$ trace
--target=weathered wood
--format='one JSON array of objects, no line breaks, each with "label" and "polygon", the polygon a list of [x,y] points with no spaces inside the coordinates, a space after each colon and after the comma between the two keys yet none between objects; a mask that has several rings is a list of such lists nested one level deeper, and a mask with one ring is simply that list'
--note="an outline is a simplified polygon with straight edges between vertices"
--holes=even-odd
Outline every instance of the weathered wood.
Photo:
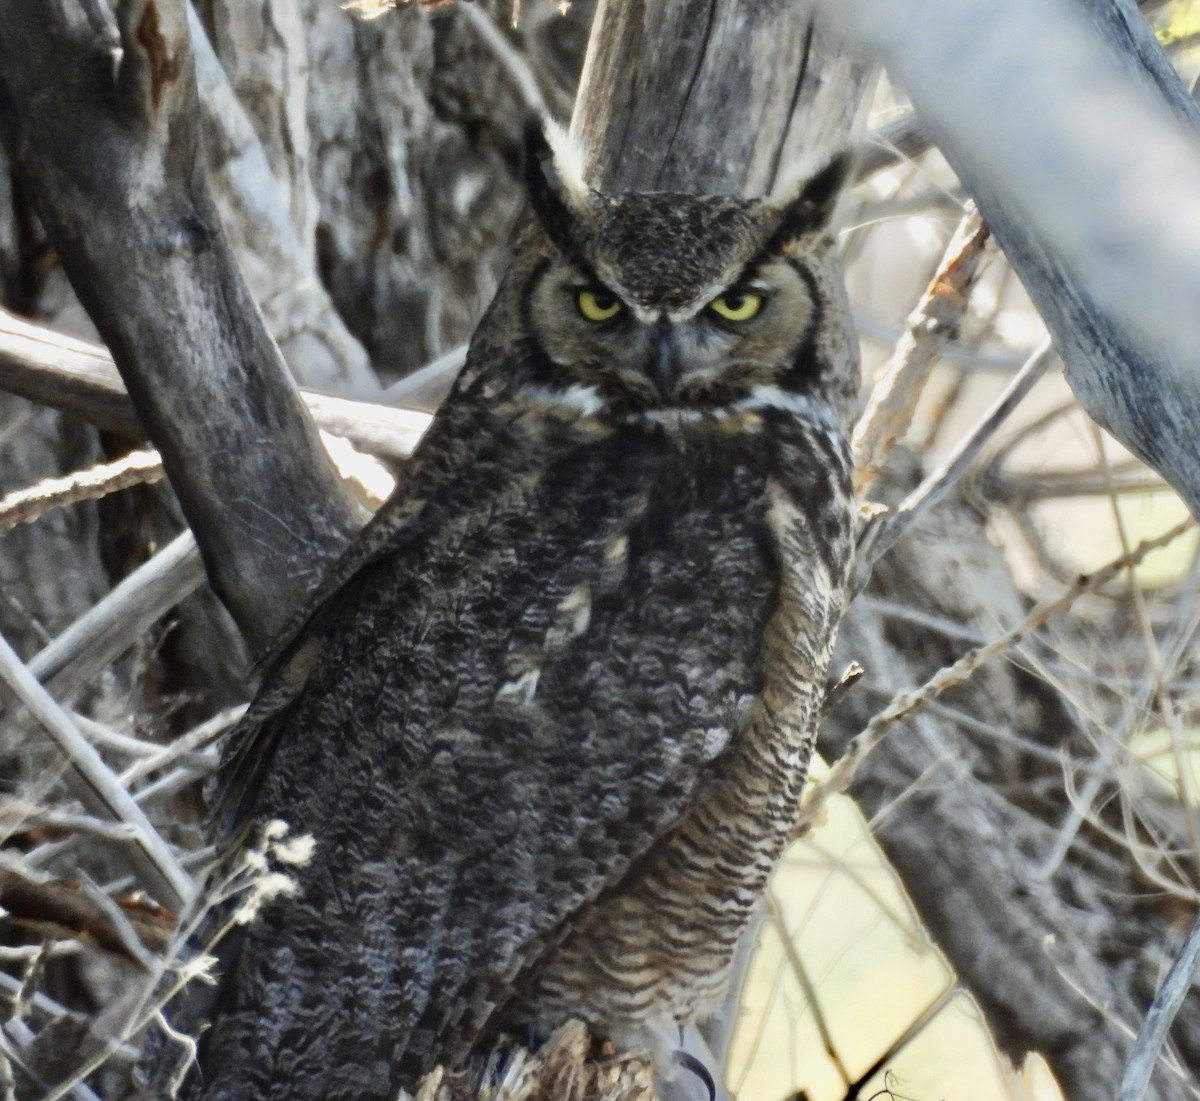
[{"label": "weathered wood", "polygon": [[[175,0],[148,0],[120,5],[119,40],[98,6],[86,14],[74,5],[46,6],[33,0],[5,0],[0,9],[0,136],[16,171],[36,199],[39,214],[75,287],[119,365],[140,419],[162,452],[169,476],[198,539],[212,583],[252,644],[265,645],[356,529],[361,519],[341,489],[313,426],[237,270],[207,186],[200,154],[198,104],[183,4]],[[123,52],[114,69],[112,50],[118,41]]]},{"label": "weathered wood", "polygon": [[600,0],[572,123],[572,136],[582,145],[587,183],[603,191],[650,190],[764,195],[801,157],[813,168],[851,144],[872,69],[831,45],[811,16],[786,3],[744,3],[737,0]]},{"label": "weathered wood", "polygon": [[[293,376],[303,385],[368,394],[379,388],[364,348],[343,323],[315,269],[316,202],[308,175],[307,98],[307,59],[302,18],[292,0],[266,0],[262,6],[239,2],[224,12],[229,24],[211,12],[209,20],[230,64],[230,53],[240,64],[233,71],[243,97],[239,99],[191,4],[187,9],[195,61],[205,149],[212,176],[211,184],[223,224],[253,294]],[[252,104],[260,113],[257,134],[246,111]]]},{"label": "weathered wood", "polygon": [[852,36],[878,51],[912,101],[923,123],[976,202],[1053,335],[1073,389],[1089,414],[1165,477],[1200,517],[1200,453],[1194,444],[1200,418],[1200,177],[1200,112],[1132,0],[1076,0],[1064,5],[1041,0],[1015,0],[1000,6],[984,0],[933,6],[908,0],[821,0],[820,9]]},{"label": "weathered wood", "polygon": [[[0,390],[78,415],[101,428],[134,438],[147,435],[109,353],[100,345],[68,337],[24,321],[0,309]],[[406,459],[430,421],[429,413],[303,390],[301,396],[318,427],[345,439],[364,452],[386,459]]]}]

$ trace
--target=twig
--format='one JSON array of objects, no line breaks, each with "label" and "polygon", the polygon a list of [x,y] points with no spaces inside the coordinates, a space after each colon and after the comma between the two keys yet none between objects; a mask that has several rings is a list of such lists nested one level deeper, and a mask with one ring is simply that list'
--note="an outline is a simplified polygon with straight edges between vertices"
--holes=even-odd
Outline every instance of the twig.
[{"label": "twig", "polygon": [[1147,1090],[1153,1070],[1166,1039],[1167,1033],[1185,997],[1190,989],[1200,963],[1200,914],[1199,912],[1178,954],[1153,1000],[1124,1070],[1116,1101],[1141,1101]]},{"label": "twig", "polygon": [[[1200,860],[1200,823],[1197,816],[1188,763],[1184,759],[1180,743],[1183,737],[1183,726],[1164,687],[1175,670],[1167,670],[1151,623],[1143,591],[1131,568],[1127,580],[1134,616],[1145,647],[1147,678],[1143,692],[1148,706],[1158,710],[1164,727],[1169,733],[1177,776],[1179,799],[1195,858]],[[1123,551],[1130,550],[1129,536],[1113,483],[1113,473],[1106,453],[1100,428],[1092,423],[1091,433],[1101,472],[1108,485],[1113,520]]]},{"label": "twig", "polygon": [[154,483],[164,477],[163,462],[155,450],[137,450],[114,462],[100,465],[60,478],[46,479],[28,488],[13,492],[0,500],[0,530],[31,522],[50,510],[87,500],[100,499],[111,493],[137,485]]},{"label": "twig", "polygon": [[110,820],[130,823],[138,829],[140,835],[133,845],[118,850],[166,906],[179,913],[193,894],[193,883],[130,795],[120,786],[95,749],[76,728],[65,711],[42,686],[28,667],[23,664],[4,638],[0,635],[0,677],[73,764],[74,774],[79,780],[76,793],[90,811]]},{"label": "twig", "polygon": [[1030,876],[1031,882],[1046,882],[1056,874],[1074,843],[1079,830],[1089,818],[1089,814],[1104,781],[1100,773],[1093,773],[1089,777],[1078,799],[1070,799],[1065,819],[1057,832],[1051,849],[1039,865],[1032,869]]},{"label": "twig", "polygon": [[469,22],[507,74],[525,103],[526,109],[542,118],[550,118],[549,110],[537,81],[527,61],[511,44],[482,6],[474,4],[458,5],[457,12]]},{"label": "twig", "polygon": [[943,499],[963,475],[971,463],[1012,411],[1037,383],[1056,357],[1048,339],[1026,363],[983,417],[949,457],[910,494],[894,512],[879,515],[865,526],[860,536],[850,592],[858,592],[866,582],[874,565],[884,553],[931,508]]},{"label": "twig", "polygon": [[[106,936],[112,937],[112,949],[125,955],[144,970],[149,971],[153,968],[153,959],[142,942],[147,936],[147,928],[137,931],[122,909],[91,880],[82,876],[79,889],[82,900],[94,907],[96,918],[92,926],[102,928]],[[152,942],[155,950],[164,948],[169,941],[173,925],[165,921],[166,929],[161,925],[151,926],[151,934],[156,937]]]},{"label": "twig", "polygon": [[837,1050],[820,1002],[819,996],[784,920],[782,910],[773,892],[769,891],[767,896],[770,914],[778,929],[785,956],[791,970],[801,987],[805,998],[812,1010],[813,1018],[824,1050],[833,1064],[844,1086],[849,1086],[851,1082],[850,1075]]},{"label": "twig", "polygon": [[[43,993],[35,991],[28,1000],[27,1008],[55,1020],[62,1018],[78,1021],[83,1019],[81,1014],[67,1008]],[[0,971],[0,989],[11,1001],[20,995],[22,988],[22,981],[4,971]]]},{"label": "twig", "polygon": [[137,836],[136,828],[125,822],[115,823],[101,820],[95,817],[30,804],[17,800],[5,800],[0,803],[0,838],[6,837],[19,830],[23,832],[40,828],[83,834],[116,843],[127,843]]},{"label": "twig", "polygon": [[843,1101],[855,1101],[860,1095],[864,1086],[892,1059],[897,1055],[929,1025],[946,1007],[959,991],[959,985],[956,981],[926,1007],[854,1083],[852,1083],[844,1096]]},{"label": "twig", "polygon": [[197,755],[200,759],[196,761],[183,764],[136,792],[134,797],[139,806],[144,807],[155,801],[175,793],[199,779],[212,773],[219,765],[219,755],[213,750],[206,755]]},{"label": "twig", "polygon": [[119,776],[119,783],[127,788],[144,776],[171,763],[186,754],[191,753],[207,745],[240,721],[246,710],[246,704],[225,709],[176,739],[154,756],[137,761]]},{"label": "twig", "polygon": [[[381,397],[388,404],[402,404],[414,408],[425,408],[433,405],[425,398],[425,392],[440,384],[445,385],[457,375],[465,363],[468,345],[464,344],[456,347],[425,366],[397,381],[386,388]],[[464,7],[464,10],[475,11],[475,7]]]},{"label": "twig", "polygon": [[954,233],[935,274],[909,318],[906,329],[872,391],[869,402],[854,431],[852,443],[855,465],[855,489],[861,497],[877,478],[895,444],[907,434],[923,388],[943,348],[957,340],[973,289],[982,269],[989,232],[973,207],[969,208]]},{"label": "twig", "polygon": [[197,588],[204,579],[204,569],[194,540],[189,532],[185,532],[124,580],[34,657],[28,665],[32,674],[63,698],[67,699],[144,634],[148,627]]},{"label": "twig", "polygon": [[[43,946],[28,945],[10,946],[0,945],[0,963],[28,962],[33,959],[43,951]],[[83,949],[83,945],[77,941],[63,941],[52,943],[47,954],[49,958],[59,958],[78,955]]]},{"label": "twig", "polygon": [[903,114],[868,134],[863,143],[863,149],[857,161],[856,180],[860,182],[869,178],[880,172],[912,160],[932,147],[932,140],[917,118],[915,111],[909,110]]},{"label": "twig", "polygon": [[971,649],[953,664],[940,670],[920,687],[898,693],[889,705],[871,719],[864,730],[851,740],[846,751],[833,766],[826,778],[810,787],[803,801],[796,826],[796,833],[805,829],[819,806],[832,794],[846,791],[864,757],[882,741],[891,728],[951,688],[963,684],[980,668],[994,658],[1006,652],[1050,619],[1066,610],[1083,595],[1096,592],[1122,572],[1143,560],[1147,554],[1169,544],[1196,525],[1190,517],[1158,537],[1143,542],[1133,551],[1116,559],[1091,575],[1081,575],[1071,587],[1054,599],[1037,605],[1021,622],[988,644]]},{"label": "twig", "polygon": [[51,940],[43,940],[37,954],[29,959],[22,971],[20,985],[11,1002],[11,1018],[15,1020],[20,1019],[24,1016],[39,983],[52,947]]},{"label": "twig", "polygon": [[72,711],[71,715],[74,722],[93,744],[122,756],[140,759],[156,756],[163,751],[163,744],[146,741],[114,730],[82,714]]},{"label": "twig", "polygon": [[[963,344],[947,346],[941,354],[941,361],[947,365],[971,371],[1010,375],[1020,369],[1028,359],[1028,353],[1001,351],[991,351]],[[903,336],[906,327],[903,323],[877,314],[858,306],[852,309],[852,319],[860,340],[892,350]]]},{"label": "twig", "polygon": [[1095,471],[1067,469],[1034,473],[1022,472],[1020,477],[991,472],[970,479],[973,496],[987,502],[995,502],[1007,507],[1027,507],[1034,502],[1067,498],[1157,493],[1170,489],[1166,482],[1138,462],[1130,465],[1124,472],[1114,471],[1110,481]]}]

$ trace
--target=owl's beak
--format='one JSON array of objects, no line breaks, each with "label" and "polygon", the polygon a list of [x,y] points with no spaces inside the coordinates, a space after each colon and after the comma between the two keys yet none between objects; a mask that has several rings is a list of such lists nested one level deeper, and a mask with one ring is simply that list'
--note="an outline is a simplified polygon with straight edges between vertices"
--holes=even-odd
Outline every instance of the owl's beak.
[{"label": "owl's beak", "polygon": [[681,373],[679,359],[672,337],[669,320],[661,318],[654,327],[647,357],[646,373],[663,399],[669,399],[673,393]]}]

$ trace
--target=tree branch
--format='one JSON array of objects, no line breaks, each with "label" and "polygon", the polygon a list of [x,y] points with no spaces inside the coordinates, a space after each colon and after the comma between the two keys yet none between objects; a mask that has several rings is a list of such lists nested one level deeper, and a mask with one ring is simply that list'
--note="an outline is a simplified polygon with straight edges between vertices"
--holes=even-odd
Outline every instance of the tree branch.
[{"label": "tree branch", "polygon": [[[110,355],[102,346],[68,337],[22,320],[0,309],[0,391],[11,393],[81,417],[106,430],[137,439],[146,434]],[[427,427],[431,417],[424,412],[331,396],[305,390],[300,395],[320,429],[345,438],[361,451],[388,459],[406,459]]]},{"label": "tree branch", "polygon": [[986,0],[930,5],[908,0],[819,0],[821,10],[847,34],[878,52],[912,101],[923,123],[963,182],[1050,329],[1078,399],[1093,417],[1166,478],[1200,517],[1200,455],[1193,442],[1200,420],[1200,263],[1200,113],[1141,15],[1129,0],[1015,0],[998,6]]},{"label": "tree branch", "polygon": [[253,646],[265,645],[357,529],[361,518],[342,491],[310,420],[238,272],[205,180],[198,130],[200,114],[182,0],[126,0],[119,7],[119,27],[101,24],[101,5],[86,16],[75,4],[46,5],[34,0],[4,0],[0,5],[0,135],[16,172],[22,177],[77,293],[112,351],[142,422],[161,452],[171,481],[201,547],[212,584]]}]

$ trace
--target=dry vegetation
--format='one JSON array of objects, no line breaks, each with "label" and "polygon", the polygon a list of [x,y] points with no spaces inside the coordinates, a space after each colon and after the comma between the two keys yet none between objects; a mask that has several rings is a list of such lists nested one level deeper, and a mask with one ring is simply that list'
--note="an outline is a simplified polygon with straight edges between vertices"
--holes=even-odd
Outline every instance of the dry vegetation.
[{"label": "dry vegetation", "polygon": [[[798,843],[776,881],[734,1046],[728,1083],[743,1101],[773,1101],[802,1088],[813,1101],[868,1095],[886,1086],[922,1097],[1054,1096],[1049,1077],[1007,1078],[990,1046],[1016,1060],[1040,1049],[1069,1098],[1113,1096],[1118,1069],[1199,902],[1200,541],[1176,494],[1087,420],[1067,390],[1033,309],[951,173],[888,85],[877,91],[858,184],[846,202],[842,246],[864,345],[864,417],[857,436],[864,500],[890,506],[864,512],[862,592],[846,616],[839,669],[856,660],[866,672],[835,690],[821,748],[827,761],[797,817]],[[9,171],[0,174],[0,255],[6,305],[38,325],[0,318],[0,912],[0,1097],[117,1101],[127,1093],[146,1026],[177,1062],[189,1051],[157,1009],[171,988],[203,974],[204,960],[179,956],[178,905],[213,860],[200,827],[203,783],[252,686],[241,642],[211,592],[168,492],[156,453],[145,449],[107,353],[61,335],[94,336]],[[254,30],[215,2],[198,6],[232,84],[210,71],[204,121],[222,213],[272,332],[300,380],[348,392],[358,403],[311,399],[322,428],[356,445],[336,452],[361,501],[376,504],[423,420],[378,405],[435,402],[460,359],[454,352],[490,293],[517,206],[510,142],[533,90],[561,115],[569,109],[589,13],[582,2],[564,19],[530,2],[512,33],[477,6],[389,13],[352,31],[359,55],[395,61],[376,84],[355,84],[346,117],[289,100],[295,35],[309,37],[314,103],[345,79],[336,6],[308,4],[258,56],[238,44]],[[1153,1098],[1200,1097],[1200,1007],[1194,997],[1165,1050]],[[268,892],[288,889],[255,850],[208,882],[209,900],[240,890],[250,913]],[[336,137],[348,118],[377,145],[355,162]],[[1172,8],[1175,58],[1191,78],[1188,30]],[[268,837],[275,858],[302,859],[299,838]],[[983,1015],[970,1041],[959,1026],[968,996]],[[398,348],[395,315],[406,310],[418,337]],[[888,950],[863,947],[876,927],[893,930]],[[843,794],[853,797],[875,841],[865,842]],[[409,135],[387,134],[386,121],[404,108]],[[395,382],[429,361],[418,383]],[[338,189],[366,198],[360,211]]]}]

